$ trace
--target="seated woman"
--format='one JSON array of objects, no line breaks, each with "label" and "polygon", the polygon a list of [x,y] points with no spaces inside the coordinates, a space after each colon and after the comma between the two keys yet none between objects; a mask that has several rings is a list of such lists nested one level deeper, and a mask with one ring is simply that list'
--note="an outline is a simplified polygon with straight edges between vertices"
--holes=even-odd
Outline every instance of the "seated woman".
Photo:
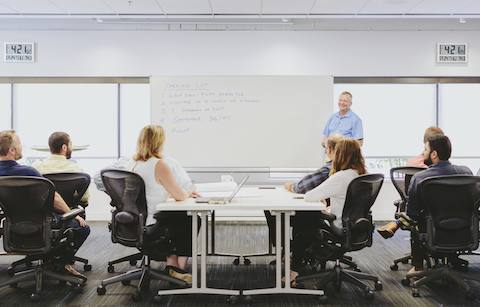
[{"label": "seated woman", "polygon": [[[359,143],[354,140],[348,139],[344,139],[337,142],[331,173],[328,179],[318,186],[305,194],[305,201],[310,202],[315,202],[324,201],[329,198],[330,202],[329,211],[337,216],[337,220],[333,222],[341,226],[341,217],[348,187],[351,181],[359,176],[366,173],[365,163],[361,151]],[[301,216],[310,221],[306,222],[301,219],[295,219],[294,224],[294,231],[292,247],[292,263],[291,280],[294,281],[303,262],[306,250],[314,240],[313,236],[316,230],[327,222],[321,219],[312,212],[306,213]],[[310,214],[311,218],[306,216]]]},{"label": "seated woman", "polygon": [[147,225],[155,223],[155,218],[157,223],[168,228],[171,237],[173,248],[172,254],[167,257],[167,272],[173,277],[181,279],[187,282],[191,283],[191,275],[185,272],[188,258],[191,254],[191,218],[183,211],[161,212],[155,214],[156,210],[156,205],[161,202],[165,202],[170,196],[177,201],[182,201],[190,197],[194,197],[198,196],[193,186],[186,173],[176,160],[162,156],[163,147],[165,140],[165,134],[163,128],[158,125],[148,125],[142,129],[138,138],[136,154],[134,155],[131,170],[141,176],[145,183],[146,197],[148,210]]}]

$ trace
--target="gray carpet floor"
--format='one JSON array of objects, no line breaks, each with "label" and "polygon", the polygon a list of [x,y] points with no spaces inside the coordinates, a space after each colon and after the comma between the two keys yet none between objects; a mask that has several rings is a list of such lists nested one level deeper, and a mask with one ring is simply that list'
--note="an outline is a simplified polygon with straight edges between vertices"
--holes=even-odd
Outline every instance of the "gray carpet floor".
[{"label": "gray carpet floor", "polygon": [[[66,286],[60,286],[53,281],[46,284],[44,294],[39,302],[31,303],[29,298],[33,288],[33,283],[20,284],[18,288],[3,287],[0,291],[0,306],[160,306],[229,306],[224,296],[208,295],[171,296],[165,298],[159,303],[153,300],[154,291],[163,285],[157,282],[152,282],[152,294],[139,303],[132,302],[131,296],[134,292],[133,286],[125,286],[118,284],[108,286],[106,295],[98,296],[95,289],[101,280],[133,268],[128,263],[116,265],[114,273],[107,273],[107,261],[134,253],[135,249],[127,248],[111,242],[106,222],[91,222],[92,233],[77,255],[88,258],[93,267],[92,271],[86,273],[88,281],[82,293],[74,293]],[[374,301],[365,301],[360,290],[345,283],[339,291],[329,291],[328,306],[480,306],[480,300],[472,301],[465,300],[463,293],[450,285],[436,284],[421,288],[421,298],[413,298],[409,288],[399,283],[411,266],[400,264],[397,272],[391,271],[389,267],[393,259],[401,256],[409,250],[409,234],[400,230],[394,238],[386,240],[375,234],[373,246],[351,254],[361,270],[368,273],[376,274],[384,284],[384,290],[376,292]],[[209,257],[208,262],[208,286],[230,289],[248,289],[274,286],[275,267],[268,264],[274,258],[270,257],[251,258],[251,265],[232,266],[233,258],[223,257]],[[234,225],[217,225],[216,238],[217,252],[249,253],[266,251],[268,242],[266,225],[232,224]],[[315,306],[319,304],[315,297],[299,295],[267,295],[254,297],[251,303],[239,302],[237,306]],[[21,258],[13,256],[1,256],[0,261],[0,281],[8,279],[7,268],[11,262]],[[466,256],[462,258],[470,260],[469,273],[480,278],[480,256]],[[480,296],[480,283],[471,283]],[[153,263],[152,267],[163,269],[163,263]],[[76,264],[77,268],[81,271],[83,266]]]}]

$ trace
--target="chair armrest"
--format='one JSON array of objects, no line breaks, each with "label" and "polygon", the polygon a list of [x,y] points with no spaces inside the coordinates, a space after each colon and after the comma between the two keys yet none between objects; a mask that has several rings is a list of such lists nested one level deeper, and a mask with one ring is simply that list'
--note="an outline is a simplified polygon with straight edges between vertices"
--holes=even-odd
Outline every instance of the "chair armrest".
[{"label": "chair armrest", "polygon": [[320,213],[320,217],[323,219],[325,219],[329,221],[333,221],[337,219],[336,215],[335,215],[324,210],[321,210]]},{"label": "chair armrest", "polygon": [[61,216],[61,221],[65,221],[70,220],[81,214],[85,212],[86,211],[82,208],[75,208],[77,209],[73,209],[66,213]]},{"label": "chair armrest", "polygon": [[401,223],[400,228],[404,230],[407,230],[413,232],[417,232],[417,231],[416,227],[418,223],[410,217],[404,212],[400,212],[397,216],[398,216],[398,221]]}]

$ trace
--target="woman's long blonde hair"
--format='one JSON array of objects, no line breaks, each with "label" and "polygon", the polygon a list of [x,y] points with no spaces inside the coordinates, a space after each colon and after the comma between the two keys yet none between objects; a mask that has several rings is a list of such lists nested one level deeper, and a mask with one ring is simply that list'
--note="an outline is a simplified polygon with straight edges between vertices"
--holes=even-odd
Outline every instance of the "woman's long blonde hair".
[{"label": "woman's long blonde hair", "polygon": [[162,158],[162,153],[163,147],[165,140],[165,133],[163,128],[159,125],[146,125],[140,132],[137,142],[137,147],[136,152],[133,158],[136,161],[147,161],[150,157]]},{"label": "woman's long blonde hair", "polygon": [[366,174],[365,162],[361,152],[361,148],[359,144],[356,140],[348,139],[343,139],[337,143],[336,147],[335,156],[333,162],[331,174],[342,170],[353,169],[357,171],[359,175]]}]

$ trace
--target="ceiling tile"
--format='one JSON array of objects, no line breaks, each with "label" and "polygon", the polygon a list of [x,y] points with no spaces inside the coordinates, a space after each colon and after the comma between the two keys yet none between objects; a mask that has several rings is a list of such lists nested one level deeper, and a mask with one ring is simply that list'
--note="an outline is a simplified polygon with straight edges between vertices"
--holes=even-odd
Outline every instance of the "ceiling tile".
[{"label": "ceiling tile", "polygon": [[263,0],[263,14],[306,14],[310,13],[310,10],[314,4],[315,0],[297,0],[293,1],[289,0]]},{"label": "ceiling tile", "polygon": [[369,0],[365,5],[359,12],[365,14],[402,14],[406,13],[411,9],[423,1],[424,0]]},{"label": "ceiling tile", "polygon": [[0,3],[0,14],[4,14],[15,13],[17,12],[12,8],[4,4]]},{"label": "ceiling tile", "polygon": [[261,14],[261,0],[210,0],[212,4],[214,14]]},{"label": "ceiling tile", "polygon": [[424,0],[412,9],[409,13],[420,14],[453,14],[458,13],[467,14],[480,13],[480,5],[478,0]]},{"label": "ceiling tile", "polygon": [[16,13],[21,13],[25,14],[29,13],[34,14],[60,14],[66,12],[51,2],[47,0],[0,0],[2,4],[4,4],[12,9],[16,11]]},{"label": "ceiling tile", "polygon": [[165,14],[155,0],[103,0],[106,4],[112,8],[117,14]]},{"label": "ceiling tile", "polygon": [[156,0],[167,14],[213,14],[208,0],[181,0],[183,1],[175,0]]},{"label": "ceiling tile", "polygon": [[364,5],[367,0],[341,0],[343,1],[337,0],[317,0],[313,8],[312,9],[311,14],[354,14],[358,12]]},{"label": "ceiling tile", "polygon": [[80,0],[82,1],[74,0],[49,0],[54,4],[64,10],[68,13],[73,14],[109,14],[114,13],[106,3],[101,0]]}]

